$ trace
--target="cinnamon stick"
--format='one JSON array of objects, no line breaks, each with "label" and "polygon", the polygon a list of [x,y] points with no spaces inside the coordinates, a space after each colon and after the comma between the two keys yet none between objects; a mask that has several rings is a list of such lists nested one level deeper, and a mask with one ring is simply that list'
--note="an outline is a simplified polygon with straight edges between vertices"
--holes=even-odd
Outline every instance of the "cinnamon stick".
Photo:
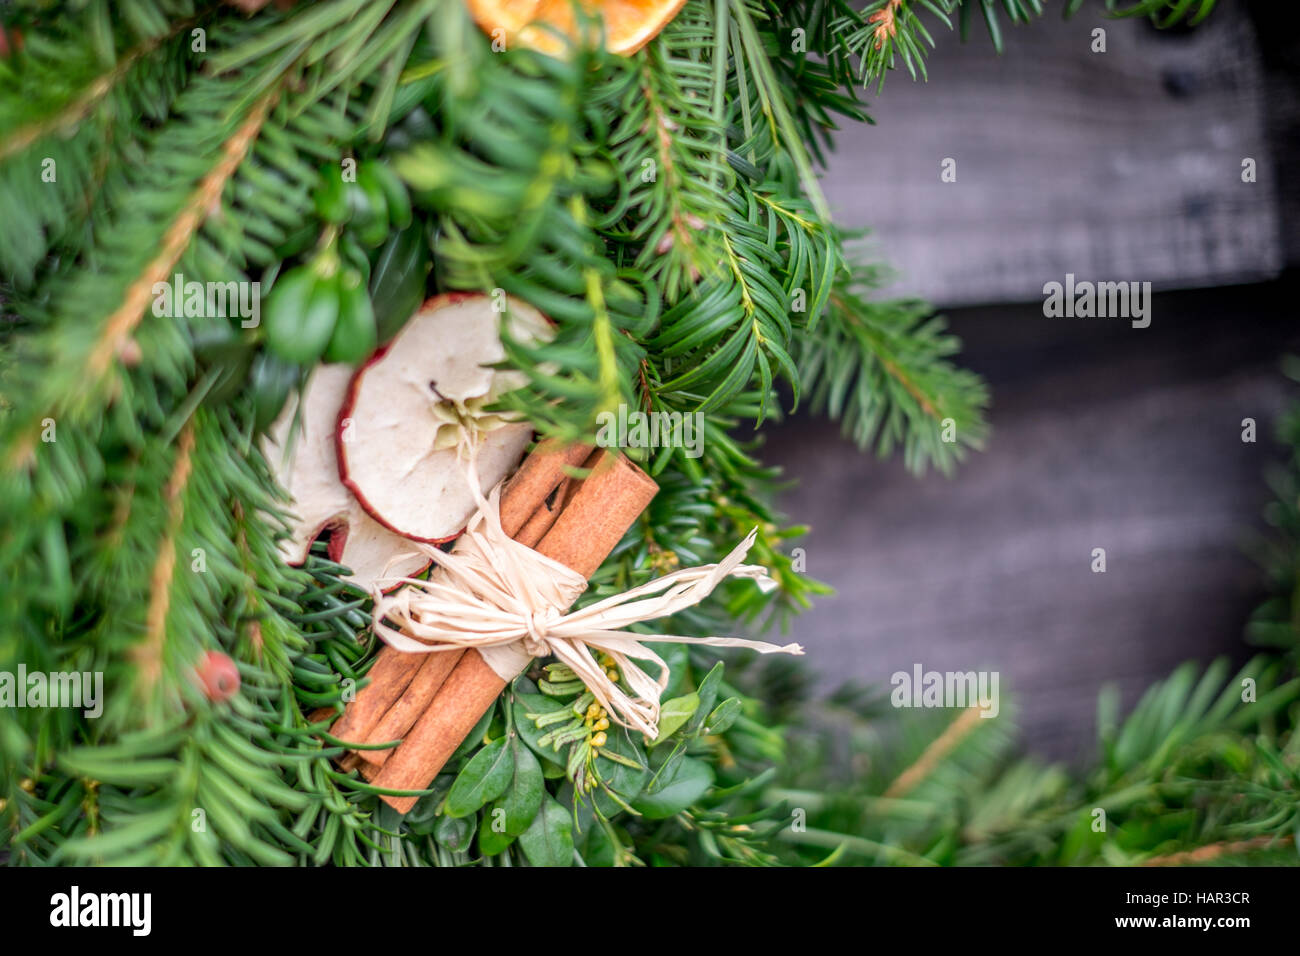
[{"label": "cinnamon stick", "polygon": [[[652,479],[621,455],[599,450],[588,462],[592,473],[576,487],[570,500],[535,549],[588,578],[596,571],[651,500],[659,488]],[[425,789],[508,684],[488,666],[477,650],[470,650],[461,658],[421,716],[372,781],[376,786],[391,789]],[[410,811],[418,797],[381,797],[401,813]]]},{"label": "cinnamon stick", "polygon": [[331,728],[330,734],[346,742],[365,743],[369,741],[369,734],[385,713],[408,686],[424,662],[416,655],[398,653],[386,646],[381,649],[367,675],[370,681],[348,705],[343,715]]},{"label": "cinnamon stick", "polygon": [[[460,658],[463,651],[454,650],[424,654],[402,654],[419,660],[413,677],[370,731],[366,735],[364,743],[380,743],[401,738],[415,722],[437,692]],[[392,750],[388,749],[354,751],[361,761],[376,766],[383,764]],[[401,654],[391,648],[385,647],[381,653]]]},{"label": "cinnamon stick", "polygon": [[[460,656],[460,652],[440,652],[425,654],[402,653],[386,646],[380,651],[369,673],[370,683],[360,691],[331,730],[331,735],[346,741],[358,743],[378,743],[400,738],[419,716]],[[546,503],[568,478],[566,466],[577,466],[589,457],[591,449],[583,445],[566,445],[550,438],[538,444],[503,488],[500,503],[500,515],[504,531],[513,538],[538,511],[546,511]],[[390,751],[386,750],[358,751],[359,758],[371,763],[382,763]]]},{"label": "cinnamon stick", "polygon": [[516,541],[534,549],[559,516],[568,489],[573,481],[566,476],[542,505],[530,517],[517,533],[511,535]]},{"label": "cinnamon stick", "polygon": [[579,444],[564,445],[553,438],[540,443],[503,487],[500,503],[500,518],[504,532],[514,539],[532,515],[546,502],[560,485],[570,477],[568,470],[582,465],[594,453],[590,446]]},{"label": "cinnamon stick", "polygon": [[[541,541],[567,506],[582,483],[582,479],[566,475],[546,500],[543,507],[539,507],[517,533],[510,535],[517,541],[535,550]],[[588,448],[589,453],[581,461],[581,468],[588,474],[600,462],[603,450]],[[575,468],[580,462],[574,461]]]}]

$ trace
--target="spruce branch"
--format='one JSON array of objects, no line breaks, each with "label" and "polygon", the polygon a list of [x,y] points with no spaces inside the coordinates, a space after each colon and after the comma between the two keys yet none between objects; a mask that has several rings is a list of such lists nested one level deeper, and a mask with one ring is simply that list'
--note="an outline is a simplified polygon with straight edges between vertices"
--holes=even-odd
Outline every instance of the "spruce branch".
[{"label": "spruce branch", "polygon": [[709,64],[692,58],[691,52],[713,39],[707,33],[675,21],[644,54],[623,102],[624,114],[612,140],[621,175],[630,183],[626,240],[642,244],[635,263],[669,295],[676,297],[701,277],[717,272],[719,236],[731,174],[719,145],[724,132],[709,107],[715,75]]},{"label": "spruce branch", "polygon": [[756,4],[752,11],[749,6],[750,0],[732,0],[731,12],[734,19],[731,52],[743,109],[745,113],[746,140],[752,142],[760,133],[749,117],[753,109],[746,94],[751,89],[757,98],[759,110],[767,121],[761,128],[769,136],[763,152],[780,151],[789,157],[805,197],[822,223],[829,224],[831,220],[829,208],[813,168],[811,158],[767,54],[754,20],[759,17],[766,18],[766,13]]},{"label": "spruce branch", "polygon": [[[207,216],[220,206],[219,199],[227,183],[245,157],[278,94],[277,89],[263,95],[243,122],[221,148],[220,158],[207,173],[163,234],[158,252],[128,286],[120,304],[106,318],[80,372],[74,372],[74,380],[92,393],[99,391],[114,362],[122,356],[127,341],[143,317],[154,295],[153,285],[167,280],[176,264]],[[12,472],[31,466],[41,429],[40,422],[33,420],[18,436],[9,449],[6,466]],[[48,404],[35,410],[34,417],[59,416],[69,409],[57,395]]]},{"label": "spruce branch", "polygon": [[38,140],[70,131],[81,124],[109,93],[119,86],[139,60],[152,52],[165,41],[189,25],[181,22],[168,34],[151,38],[130,51],[108,72],[94,79],[70,102],[54,115],[34,120],[25,125],[5,132],[5,138],[0,143],[0,163],[27,149]]},{"label": "spruce branch", "polygon": [[[185,30],[203,21],[182,1],[176,25],[149,17],[132,31],[105,23],[90,32],[56,18],[36,33],[19,58],[23,68],[0,72],[0,202],[6,210],[9,227],[0,236],[0,263],[17,302],[31,292],[37,268],[50,268],[47,257],[72,258],[107,214],[102,189],[148,137],[143,124],[165,116],[188,77],[179,65],[187,54]],[[40,175],[40,188],[31,188],[35,176]],[[91,8],[105,14],[107,4]]]},{"label": "spruce branch", "polygon": [[[246,281],[249,262],[273,268],[306,216],[321,159],[337,159],[349,141],[388,123],[387,106],[377,124],[365,77],[355,74],[324,103],[302,84],[302,42],[320,38],[308,30],[297,42],[214,78],[192,59],[172,114],[149,139],[149,153],[108,178],[112,226],[94,234],[93,255],[55,265],[48,289],[32,298],[6,368],[6,449],[31,441],[27,426],[58,410],[58,440],[40,443],[29,467],[4,473],[0,564],[7,582],[0,605],[9,641],[0,646],[0,658],[56,669],[104,669],[108,699],[103,721],[87,723],[64,709],[0,715],[0,744],[16,861],[72,860],[135,863],[279,863],[345,851],[333,835],[356,822],[356,809],[321,772],[302,785],[298,765],[329,759],[295,702],[299,696],[337,701],[340,689],[321,694],[319,663],[301,635],[323,625],[342,642],[330,650],[344,664],[366,621],[351,614],[356,605],[323,598],[311,623],[293,624],[301,581],[279,558],[274,480],[250,441],[250,398],[209,405],[211,370],[196,368],[193,332],[227,320],[154,318],[140,292],[178,268],[187,278]],[[205,701],[194,684],[195,661],[215,647],[237,654],[246,689],[225,708]],[[222,18],[209,25],[213,45],[235,50],[262,28],[257,23]],[[389,29],[376,42],[407,49],[431,6],[402,4],[401,31]],[[290,831],[281,816],[329,800],[319,828],[305,816]],[[206,554],[207,567],[181,570],[180,555]],[[166,44],[137,61],[137,69],[172,55]],[[210,812],[206,832],[190,826],[196,807]],[[144,686],[152,700],[143,710],[131,689]],[[89,368],[103,371],[100,387],[86,388]],[[72,132],[82,136],[96,114],[92,110]],[[356,55],[373,61],[371,38]],[[78,810],[93,806],[92,826]]]},{"label": "spruce branch", "polygon": [[[857,73],[861,85],[882,87],[886,75],[900,65],[915,79],[926,79],[925,59],[936,42],[925,22],[927,18],[952,30],[956,16],[963,41],[969,37],[971,21],[978,14],[997,53],[1003,52],[1002,17],[1014,24],[1027,23],[1044,13],[1043,0],[872,0],[858,9],[836,0],[822,10],[808,11],[805,5],[796,5],[814,25],[821,47],[830,51],[829,58],[838,76],[845,75],[851,58],[858,60]],[[1184,22],[1193,25],[1202,21],[1214,8],[1215,0],[1106,0],[1107,14],[1113,17],[1145,16],[1162,29]],[[1062,7],[1062,17],[1070,17],[1082,7],[1084,0],[1066,0]]]},{"label": "spruce branch", "polygon": [[778,374],[786,377],[799,395],[800,377],[791,352],[805,322],[811,326],[830,292],[831,281],[841,263],[839,246],[802,199],[786,194],[775,182],[756,189],[741,183],[733,195],[722,241],[724,267],[730,275],[722,281],[702,281],[698,288],[662,316],[658,333],[647,345],[664,363],[663,390],[703,395],[699,410],[706,413],[723,407],[756,380],[760,403],[756,422],[761,423],[768,411],[768,398]]},{"label": "spruce branch", "polygon": [[[847,719],[852,745],[872,752],[872,765],[862,778],[842,788],[806,788],[798,773],[774,795],[809,808],[809,825],[824,834],[814,845],[862,855],[874,863],[904,862],[892,854],[913,853],[932,863],[964,865],[1182,865],[1221,857],[1286,852],[1300,814],[1295,787],[1300,777],[1294,758],[1294,725],[1288,716],[1300,698],[1300,680],[1283,681],[1277,664],[1259,657],[1233,677],[1222,660],[1204,671],[1190,663],[1154,686],[1124,721],[1118,721],[1112,692],[1102,696],[1099,718],[1100,764],[1081,776],[1014,756],[1005,698],[999,720],[971,719],[972,710],[954,720],[879,705],[879,698],[845,692],[836,696],[828,718],[843,728]],[[806,773],[819,780],[817,741],[827,736],[815,723],[794,729],[796,753],[809,741]],[[1242,700],[1242,677],[1257,679],[1258,699]]]},{"label": "spruce branch", "polygon": [[951,0],[874,0],[861,10],[845,16],[837,22],[836,28],[844,32],[844,42],[849,52],[860,60],[860,76],[863,86],[875,81],[878,89],[883,87],[884,76],[901,62],[913,79],[925,79],[925,49],[934,47],[934,39],[917,13],[918,8],[923,9],[949,29],[953,27],[949,16],[955,5]]},{"label": "spruce branch", "polygon": [[[1194,26],[1204,20],[1214,9],[1216,0],[1107,0],[1107,7],[1113,16],[1120,17],[1142,16],[1147,17],[1160,28],[1168,28],[1183,22],[1190,26]],[[1071,5],[1072,10],[1078,8],[1083,0],[1072,0]]]},{"label": "spruce branch", "polygon": [[987,429],[982,416],[989,397],[979,377],[953,366],[948,359],[960,346],[924,303],[909,301],[875,301],[868,296],[879,280],[878,271],[859,266],[849,278],[840,280],[830,295],[823,322],[800,340],[795,358],[814,408],[842,421],[844,430],[861,448],[874,444],[882,456],[901,443],[907,467],[920,472],[929,464],[948,474],[967,448],[981,448]]},{"label": "spruce branch", "polygon": [[149,262],[138,278],[131,283],[122,302],[109,316],[87,363],[87,371],[92,382],[104,375],[112,362],[121,352],[124,342],[142,318],[151,299],[153,284],[166,280],[205,219],[220,206],[219,200],[227,184],[248,154],[280,92],[278,87],[263,94],[234,133],[221,147],[219,160],[204,177],[164,234],[158,254]]}]

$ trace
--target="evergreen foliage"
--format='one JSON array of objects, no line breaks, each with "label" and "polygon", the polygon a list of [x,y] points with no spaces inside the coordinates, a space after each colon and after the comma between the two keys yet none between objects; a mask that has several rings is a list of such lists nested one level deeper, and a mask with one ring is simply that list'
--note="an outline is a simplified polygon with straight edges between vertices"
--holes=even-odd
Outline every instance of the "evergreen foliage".
[{"label": "evergreen foliage", "polygon": [[[805,724],[793,737],[792,751],[807,761],[769,794],[807,813],[807,829],[783,831],[801,861],[815,862],[832,849],[840,863],[889,865],[1138,865],[1197,862],[1297,863],[1296,839],[1299,819],[1296,718],[1300,705],[1300,682],[1290,664],[1261,655],[1233,675],[1224,660],[1203,669],[1189,663],[1149,689],[1125,721],[1118,718],[1118,697],[1112,688],[1101,696],[1098,718],[1098,759],[1082,774],[1017,755],[1005,699],[997,720],[983,720],[974,709],[958,713],[901,711],[867,695],[840,694],[821,719]],[[833,757],[836,745],[870,755],[869,763],[854,780],[828,785],[819,762]],[[1246,679],[1254,682],[1255,699],[1243,700]]]},{"label": "evergreen foliage", "polygon": [[[663,491],[593,581],[589,601],[679,565],[715,561],[753,526],[761,530],[750,558],[769,567],[780,586],[770,597],[743,583],[664,626],[688,635],[725,631],[735,620],[783,620],[826,588],[793,570],[769,493],[776,476],[756,459],[752,428],[805,397],[883,453],[901,445],[909,467],[948,469],[982,438],[983,386],[948,362],[957,345],[921,303],[878,303],[867,295],[877,269],[851,261],[815,178],[838,121],[867,119],[856,83],[920,63],[926,16],[966,15],[975,3],[867,4],[693,0],[649,47],[627,59],[579,48],[561,60],[518,49],[496,54],[456,0],[328,0],[245,15],[224,4],[194,0],[90,0],[20,4],[2,16],[9,54],[0,59],[0,337],[0,670],[103,672],[106,710],[95,720],[65,708],[0,709],[0,825],[9,862],[155,864],[768,863],[793,858],[771,841],[786,817],[767,787],[788,752],[766,691],[751,696],[703,658],[672,648],[674,725],[657,748],[626,737],[595,759],[572,676],[537,667],[512,685],[410,816],[397,818],[364,781],[330,762],[343,749],[325,730],[376,653],[365,596],[348,588],[320,545],[304,569],[286,568],[275,551],[286,507],[256,442],[304,371],[269,354],[263,332],[220,315],[157,315],[153,287],[179,273],[196,282],[258,282],[274,296],[278,276],[336,245],[364,268],[380,334],[390,336],[424,295],[451,289],[510,293],[555,321],[553,341],[508,349],[531,383],[506,399],[544,434],[591,438],[598,411],[628,406],[705,415],[704,458],[669,447],[645,456]],[[360,245],[319,214],[323,174],[347,158],[388,164],[410,189],[415,219]],[[883,859],[957,856],[952,807],[935,817],[949,830],[880,832]],[[215,651],[236,661],[242,688],[226,701],[204,694],[195,671]],[[1248,747],[1261,802],[1282,789],[1274,751]],[[888,817],[844,824],[837,846],[861,849]],[[869,40],[886,5],[899,18],[898,36],[877,50]],[[1119,787],[1134,766],[1175,759],[1163,751],[1117,763],[1105,787]],[[1214,709],[1209,716],[1243,735],[1255,725]],[[1204,835],[1249,829],[1244,809]],[[511,821],[504,838],[482,824],[496,808]],[[1295,687],[1284,681],[1268,692],[1278,713]],[[1058,788],[1053,781],[1023,802],[1035,812]],[[1187,11],[1146,3],[1141,11],[1171,18]],[[1037,3],[1005,5],[1017,20]],[[1219,724],[1199,723],[1188,747]]]}]

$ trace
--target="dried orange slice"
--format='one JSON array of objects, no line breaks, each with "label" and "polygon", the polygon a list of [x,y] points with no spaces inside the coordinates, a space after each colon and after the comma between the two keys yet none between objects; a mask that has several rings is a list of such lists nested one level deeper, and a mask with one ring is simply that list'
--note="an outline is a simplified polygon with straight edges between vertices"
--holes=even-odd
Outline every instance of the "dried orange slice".
[{"label": "dried orange slice", "polygon": [[[562,55],[566,47],[562,35],[577,40],[579,27],[576,20],[573,0],[465,0],[471,15],[480,28],[495,38],[504,38],[508,46],[523,46],[551,55]],[[612,53],[628,56],[640,49],[661,31],[679,12],[686,0],[579,0],[584,10],[602,20],[605,28],[605,48]]]}]

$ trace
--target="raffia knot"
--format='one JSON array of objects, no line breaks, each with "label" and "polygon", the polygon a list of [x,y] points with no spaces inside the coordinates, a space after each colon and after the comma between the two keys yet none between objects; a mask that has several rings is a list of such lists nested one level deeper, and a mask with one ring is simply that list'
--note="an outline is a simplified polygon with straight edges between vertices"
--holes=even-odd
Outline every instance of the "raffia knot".
[{"label": "raffia knot", "polygon": [[550,606],[528,612],[526,619],[527,636],[522,639],[523,649],[532,657],[547,656],[550,652],[550,648],[547,640],[550,627],[563,616],[563,612],[558,608]]}]

